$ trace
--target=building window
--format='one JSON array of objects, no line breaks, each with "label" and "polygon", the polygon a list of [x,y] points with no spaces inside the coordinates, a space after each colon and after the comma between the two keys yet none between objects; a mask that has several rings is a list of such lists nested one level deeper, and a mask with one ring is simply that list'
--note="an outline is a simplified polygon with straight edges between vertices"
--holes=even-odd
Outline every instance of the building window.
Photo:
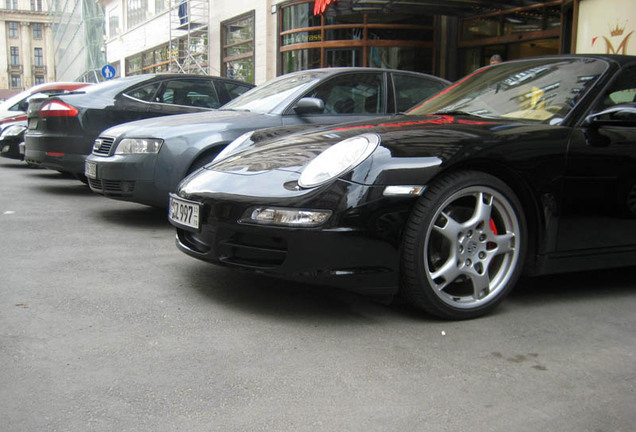
[{"label": "building window", "polygon": [[120,12],[119,8],[108,11],[108,32],[109,30],[108,37],[112,38],[120,34],[120,26],[119,22]]},{"label": "building window", "polygon": [[168,72],[170,61],[168,50],[168,44],[165,44],[158,47],[130,57],[126,58],[126,76],[150,73]]},{"label": "building window", "polygon": [[162,12],[167,9],[167,4],[168,0],[155,0],[155,14],[158,14]]},{"label": "building window", "polygon": [[20,64],[19,52],[19,48],[17,47],[10,47],[10,59],[11,65],[15,66]]},{"label": "building window", "polygon": [[18,4],[17,0],[6,0],[5,3],[5,4],[7,10],[12,9],[17,10],[18,8]]},{"label": "building window", "polygon": [[20,88],[22,87],[21,80],[21,76],[19,75],[13,75],[12,73],[11,78],[11,88]]},{"label": "building window", "polygon": [[148,17],[148,0],[127,0],[127,28],[129,29],[145,21]]},{"label": "building window", "polygon": [[137,75],[142,73],[142,68],[141,63],[142,57],[141,53],[133,56],[126,58],[125,62],[126,76]]},{"label": "building window", "polygon": [[222,39],[222,75],[231,78],[254,84],[254,11],[244,15],[226,21],[221,24]]},{"label": "building window", "polygon": [[16,22],[10,22],[8,23],[9,33],[9,37],[12,38],[18,38],[18,23]]},{"label": "building window", "polygon": [[42,24],[40,23],[34,23],[32,24],[33,34],[33,38],[36,39],[42,39]]},{"label": "building window", "polygon": [[35,75],[34,81],[35,80],[34,84],[37,85],[46,83],[45,82],[45,77],[42,75]]},{"label": "building window", "polygon": [[280,7],[279,21],[280,35],[280,72],[284,73],[320,67],[335,67],[342,66],[383,67],[430,73],[434,70],[434,16],[424,15],[383,14],[344,12],[340,15],[331,14],[313,15],[314,1],[294,1]]},{"label": "building window", "polygon": [[42,0],[31,0],[31,10],[34,11],[42,11]]},{"label": "building window", "polygon": [[41,48],[34,48],[34,65],[37,66],[42,66],[44,65],[43,58],[43,49]]}]

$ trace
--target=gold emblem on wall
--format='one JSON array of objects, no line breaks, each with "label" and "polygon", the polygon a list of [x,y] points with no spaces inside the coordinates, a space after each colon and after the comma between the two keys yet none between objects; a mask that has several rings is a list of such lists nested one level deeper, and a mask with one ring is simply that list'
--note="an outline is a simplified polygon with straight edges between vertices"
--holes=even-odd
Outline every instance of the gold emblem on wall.
[{"label": "gold emblem on wall", "polygon": [[[626,24],[621,25],[617,20],[615,25],[609,27],[609,36],[602,36],[602,38],[606,44],[606,54],[619,54],[626,55],[630,37],[634,34],[634,30],[625,35]],[[592,40],[592,47],[596,43],[599,37],[594,37]]]}]

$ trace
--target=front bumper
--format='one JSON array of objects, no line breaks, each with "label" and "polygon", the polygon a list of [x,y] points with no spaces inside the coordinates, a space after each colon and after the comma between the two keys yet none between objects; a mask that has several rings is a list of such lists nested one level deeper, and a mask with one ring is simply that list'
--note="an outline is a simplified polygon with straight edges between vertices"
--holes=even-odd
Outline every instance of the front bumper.
[{"label": "front bumper", "polygon": [[0,140],[0,156],[7,158],[19,160],[24,160],[24,147],[22,144],[24,138],[20,137],[19,138],[11,139]]},{"label": "front bumper", "polygon": [[110,198],[121,200],[136,202],[143,204],[166,208],[168,201],[168,191],[157,188],[154,180],[157,155],[153,154],[146,154],[142,155],[115,155],[106,157],[91,155],[86,158],[86,164],[95,164],[95,177],[87,177],[90,188],[95,192]]},{"label": "front bumper", "polygon": [[[181,197],[202,203],[200,232],[177,227],[176,243],[179,249],[191,256],[212,263],[258,272],[288,279],[333,286],[371,295],[395,294],[399,286],[399,255],[402,231],[415,200],[411,198],[382,196],[383,187],[366,186],[339,180],[319,190],[301,192],[283,197],[284,193],[267,187],[260,188],[262,195],[239,196],[221,192],[223,185],[236,184],[231,179],[224,183],[220,178],[231,176],[215,173],[209,185],[215,184],[214,179],[221,181],[214,192],[203,192],[199,195],[180,192]],[[333,210],[332,217],[320,228],[278,227],[239,222],[249,209],[260,205],[293,208]],[[256,185],[284,184],[261,179],[257,175],[248,180]]]}]

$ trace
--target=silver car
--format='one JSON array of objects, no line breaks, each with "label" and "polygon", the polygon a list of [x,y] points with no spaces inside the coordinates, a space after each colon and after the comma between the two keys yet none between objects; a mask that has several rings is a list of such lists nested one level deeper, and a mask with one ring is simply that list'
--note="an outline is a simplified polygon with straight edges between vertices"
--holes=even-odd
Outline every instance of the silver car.
[{"label": "silver car", "polygon": [[245,93],[216,111],[172,116],[131,122],[109,128],[101,133],[85,163],[85,174],[92,190],[109,198],[132,201],[148,205],[165,208],[168,204],[168,193],[175,191],[178,184],[185,176],[212,161],[227,144],[248,131],[278,126],[320,125],[362,120],[395,114],[404,111],[448,86],[449,82],[434,76],[414,72],[369,68],[327,68],[291,73],[272,80]]}]

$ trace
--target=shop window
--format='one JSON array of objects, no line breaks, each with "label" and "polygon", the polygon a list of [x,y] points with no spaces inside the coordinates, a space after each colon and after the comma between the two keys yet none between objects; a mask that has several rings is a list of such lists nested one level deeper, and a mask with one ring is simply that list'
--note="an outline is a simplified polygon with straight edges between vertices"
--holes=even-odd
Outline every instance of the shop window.
[{"label": "shop window", "polygon": [[[304,1],[281,6],[280,21],[280,69],[281,73],[320,67],[345,66],[380,66],[385,58],[390,58],[391,62],[384,61],[409,70],[424,72],[432,72],[434,30],[434,21],[432,16],[409,16],[394,14],[369,14],[353,12],[347,15],[335,16],[331,14],[313,15],[313,1]],[[400,45],[410,45],[406,49]]]},{"label": "shop window", "polygon": [[302,28],[321,26],[321,16],[313,14],[313,2],[307,2],[305,3],[292,5],[282,8],[282,21],[281,30],[284,31],[292,30]]},{"label": "shop window", "polygon": [[371,67],[380,67],[394,69],[414,71],[432,73],[433,48],[399,47],[370,47],[368,53],[368,65]]},{"label": "shop window", "polygon": [[362,58],[362,48],[341,48],[339,49],[329,49],[325,50],[325,61],[327,67],[347,67],[352,66],[361,67],[363,63]]},{"label": "shop window", "polygon": [[141,61],[141,54],[137,54],[139,55],[132,56],[126,59],[126,76],[142,74]]},{"label": "shop window", "polygon": [[282,70],[283,74],[295,71],[302,70],[312,69],[321,67],[321,53],[320,49],[304,49],[298,50],[286,51],[282,53]]},{"label": "shop window", "polygon": [[228,77],[250,83],[254,83],[254,13],[253,11],[245,15],[226,21],[221,24],[222,41],[222,76]]}]

